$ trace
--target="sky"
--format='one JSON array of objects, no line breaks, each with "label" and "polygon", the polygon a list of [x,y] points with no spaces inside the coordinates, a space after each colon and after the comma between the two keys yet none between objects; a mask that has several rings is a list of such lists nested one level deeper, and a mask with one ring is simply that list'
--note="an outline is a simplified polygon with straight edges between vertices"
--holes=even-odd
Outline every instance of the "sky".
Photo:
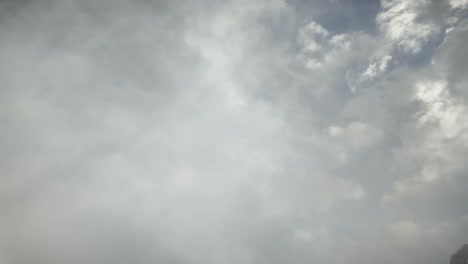
[{"label": "sky", "polygon": [[129,263],[206,264],[344,263],[421,264],[449,263],[450,255],[468,241],[468,72],[468,0],[127,0],[0,0],[0,264],[125,264]]}]

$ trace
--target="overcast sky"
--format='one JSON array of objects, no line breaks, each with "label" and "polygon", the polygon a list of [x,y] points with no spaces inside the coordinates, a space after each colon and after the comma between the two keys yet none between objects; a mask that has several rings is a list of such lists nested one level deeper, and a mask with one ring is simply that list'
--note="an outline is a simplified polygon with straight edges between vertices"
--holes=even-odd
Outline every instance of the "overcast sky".
[{"label": "overcast sky", "polygon": [[450,257],[468,238],[468,0],[137,0],[0,0],[0,264],[156,264],[335,264],[339,263],[380,264],[448,264]]}]

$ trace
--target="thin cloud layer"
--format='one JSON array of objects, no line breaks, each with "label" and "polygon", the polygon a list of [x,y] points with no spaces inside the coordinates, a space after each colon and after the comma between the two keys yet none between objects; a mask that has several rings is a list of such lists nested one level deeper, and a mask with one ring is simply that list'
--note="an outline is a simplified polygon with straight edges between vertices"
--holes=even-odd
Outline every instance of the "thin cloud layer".
[{"label": "thin cloud layer", "polygon": [[0,80],[0,119],[2,123],[0,134],[0,262],[8,264],[49,263],[337,263],[448,263],[450,255],[466,241],[468,222],[465,157],[468,153],[468,98],[466,68],[467,1],[341,1],[171,1],[50,0],[44,1],[0,1]]}]

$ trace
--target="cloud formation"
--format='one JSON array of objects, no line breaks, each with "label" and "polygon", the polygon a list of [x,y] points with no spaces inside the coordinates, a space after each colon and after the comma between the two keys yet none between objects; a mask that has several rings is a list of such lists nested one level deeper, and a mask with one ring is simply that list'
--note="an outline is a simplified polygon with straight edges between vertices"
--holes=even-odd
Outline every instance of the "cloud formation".
[{"label": "cloud formation", "polygon": [[8,264],[49,263],[333,263],[448,263],[450,254],[468,239],[467,183],[465,159],[468,154],[468,79],[464,71],[467,58],[467,1],[397,0],[242,1],[84,0],[8,1],[0,1],[0,124],[0,262]]}]

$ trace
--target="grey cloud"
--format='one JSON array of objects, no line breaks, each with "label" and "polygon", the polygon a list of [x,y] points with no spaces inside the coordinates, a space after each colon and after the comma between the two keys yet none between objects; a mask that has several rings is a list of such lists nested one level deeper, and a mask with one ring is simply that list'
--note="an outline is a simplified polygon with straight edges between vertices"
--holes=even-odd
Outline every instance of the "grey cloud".
[{"label": "grey cloud", "polygon": [[[0,123],[0,262],[7,263],[336,263],[343,261],[361,263],[433,263],[448,262],[450,255],[466,238],[467,219],[465,183],[466,127],[466,81],[464,73],[465,5],[454,0],[443,5],[431,0],[410,5],[408,1],[263,1],[52,1],[2,1],[0,25]],[[393,5],[408,4],[406,12],[387,14]],[[406,34],[388,34],[391,27]],[[416,64],[419,55],[428,59]],[[419,31],[429,25],[431,31]]]}]

